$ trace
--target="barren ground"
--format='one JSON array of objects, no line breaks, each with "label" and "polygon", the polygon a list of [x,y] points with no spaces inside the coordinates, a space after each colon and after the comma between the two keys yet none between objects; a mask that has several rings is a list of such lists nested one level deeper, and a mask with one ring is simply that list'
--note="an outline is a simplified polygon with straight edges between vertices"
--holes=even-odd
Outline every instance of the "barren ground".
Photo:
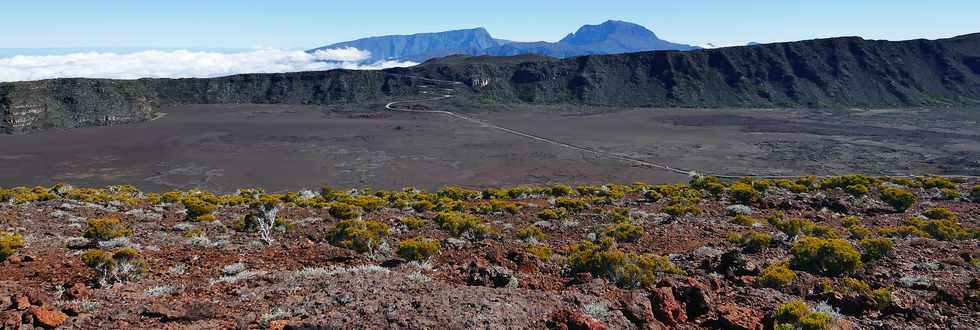
[{"label": "barren ground", "polygon": [[[530,140],[441,115],[384,112],[380,104],[325,107],[262,105],[193,105],[163,109],[168,114],[159,120],[140,124],[43,132],[21,136],[0,136],[0,186],[51,184],[62,181],[80,185],[131,184],[152,191],[197,187],[226,193],[243,186],[260,186],[275,191],[323,186],[394,188],[409,186],[434,188],[450,184],[479,187],[532,183],[671,182],[687,180],[685,176],[650,169]],[[827,175],[857,172],[873,174],[980,174],[980,113],[974,109],[907,109],[890,111],[637,109],[525,106],[480,107],[469,115],[494,123],[552,138],[683,168],[719,174]],[[473,109],[451,102],[427,106],[442,110]]]}]

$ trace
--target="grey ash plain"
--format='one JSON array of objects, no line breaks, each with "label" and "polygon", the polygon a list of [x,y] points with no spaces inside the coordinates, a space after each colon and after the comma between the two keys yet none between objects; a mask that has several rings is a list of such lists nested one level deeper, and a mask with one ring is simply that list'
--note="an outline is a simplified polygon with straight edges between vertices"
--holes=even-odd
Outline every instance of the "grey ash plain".
[{"label": "grey ash plain", "polygon": [[[438,114],[413,114],[384,111],[382,102],[338,106],[240,105],[185,105],[164,107],[165,116],[153,121],[126,125],[43,131],[25,135],[0,135],[0,186],[34,185],[64,182],[86,186],[129,184],[151,191],[199,188],[227,193],[241,187],[263,187],[271,191],[316,188],[325,185],[347,188],[366,187],[393,189],[412,186],[429,190],[447,185],[478,187],[549,183],[650,182],[686,182],[686,176],[638,166],[598,155],[538,142]],[[694,169],[712,174],[794,175],[831,175],[857,172],[871,174],[957,174],[980,175],[980,111],[973,109],[824,110],[752,109],[673,109],[469,104],[453,101],[419,107],[455,111],[466,109],[468,115],[491,123],[563,141],[686,169]]]}]

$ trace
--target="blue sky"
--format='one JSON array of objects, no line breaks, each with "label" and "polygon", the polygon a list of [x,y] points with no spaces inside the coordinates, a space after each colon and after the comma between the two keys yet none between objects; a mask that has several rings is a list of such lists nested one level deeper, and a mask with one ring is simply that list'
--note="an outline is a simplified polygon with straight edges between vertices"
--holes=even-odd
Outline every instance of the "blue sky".
[{"label": "blue sky", "polygon": [[980,31],[980,0],[923,1],[843,0],[806,1],[775,0],[705,1],[589,1],[569,0],[561,1],[507,0],[485,1],[329,1],[168,0],[160,1],[112,0],[35,0],[5,2],[0,27],[4,34],[0,41],[0,48],[81,47],[239,48],[271,47],[304,49],[367,36],[427,32],[484,26],[496,37],[522,41],[555,41],[584,24],[613,19],[631,21],[648,27],[665,39],[682,43],[732,45],[751,41],[768,42],[850,35],[879,39],[941,38]]}]

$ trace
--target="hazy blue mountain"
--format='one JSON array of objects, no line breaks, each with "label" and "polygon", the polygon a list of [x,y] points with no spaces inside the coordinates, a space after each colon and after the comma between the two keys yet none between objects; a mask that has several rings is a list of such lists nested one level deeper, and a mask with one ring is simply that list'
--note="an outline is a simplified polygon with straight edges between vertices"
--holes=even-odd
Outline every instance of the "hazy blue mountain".
[{"label": "hazy blue mountain", "polygon": [[476,55],[481,54],[483,50],[499,46],[500,42],[495,39],[483,28],[467,29],[433,33],[424,33],[408,35],[397,35],[373,37],[338,43],[314,49],[310,51],[351,47],[372,52],[372,61],[388,59],[394,59],[421,62],[433,58],[456,54]]},{"label": "hazy blue mountain", "polygon": [[614,54],[658,50],[692,50],[698,47],[666,41],[658,38],[655,33],[639,25],[627,22],[611,20],[598,25],[586,25],[557,42],[521,42],[494,38],[483,28],[405,35],[380,36],[339,43],[317,48],[309,51],[350,47],[370,51],[372,55],[371,60],[394,59],[420,62],[430,59],[454,54],[506,56],[525,54],[536,54],[562,58],[585,55],[604,54]]}]

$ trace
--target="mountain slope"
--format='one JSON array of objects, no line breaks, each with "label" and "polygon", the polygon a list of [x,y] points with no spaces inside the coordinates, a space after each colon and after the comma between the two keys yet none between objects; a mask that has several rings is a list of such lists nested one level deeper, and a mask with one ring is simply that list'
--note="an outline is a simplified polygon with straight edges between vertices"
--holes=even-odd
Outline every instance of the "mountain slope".
[{"label": "mountain slope", "polygon": [[419,82],[410,75],[464,82],[480,102],[501,103],[580,104],[614,106],[677,107],[744,107],[748,108],[970,106],[980,106],[980,33],[939,40],[879,41],[850,37],[690,51],[661,51],[611,55],[594,55],[562,59],[531,55],[511,57],[454,56],[426,62],[418,66],[377,71],[336,70],[321,72],[240,75],[213,79],[143,79],[139,80],[63,79],[0,84],[0,132],[23,132],[50,127],[78,127],[139,121],[151,118],[159,107],[167,104],[214,103],[333,104],[360,102],[413,95]]},{"label": "mountain slope", "polygon": [[365,38],[347,42],[338,43],[310,50],[312,52],[317,50],[353,47],[362,50],[370,51],[373,57],[369,60],[375,61],[389,59],[395,59],[420,62],[433,58],[456,54],[467,54],[472,55],[481,54],[484,49],[500,46],[499,42],[495,39],[483,28],[476,28],[433,33],[425,33],[409,35],[396,35]]},{"label": "mountain slope", "polygon": [[374,37],[339,43],[317,48],[310,51],[351,47],[372,52],[372,61],[392,59],[421,62],[434,58],[450,55],[480,55],[503,56],[526,54],[535,54],[560,58],[596,54],[614,54],[632,52],[658,50],[692,50],[696,47],[661,40],[651,31],[637,24],[619,21],[608,21],[598,25],[587,25],[558,42],[523,42],[495,39],[483,28],[442,32]]}]

